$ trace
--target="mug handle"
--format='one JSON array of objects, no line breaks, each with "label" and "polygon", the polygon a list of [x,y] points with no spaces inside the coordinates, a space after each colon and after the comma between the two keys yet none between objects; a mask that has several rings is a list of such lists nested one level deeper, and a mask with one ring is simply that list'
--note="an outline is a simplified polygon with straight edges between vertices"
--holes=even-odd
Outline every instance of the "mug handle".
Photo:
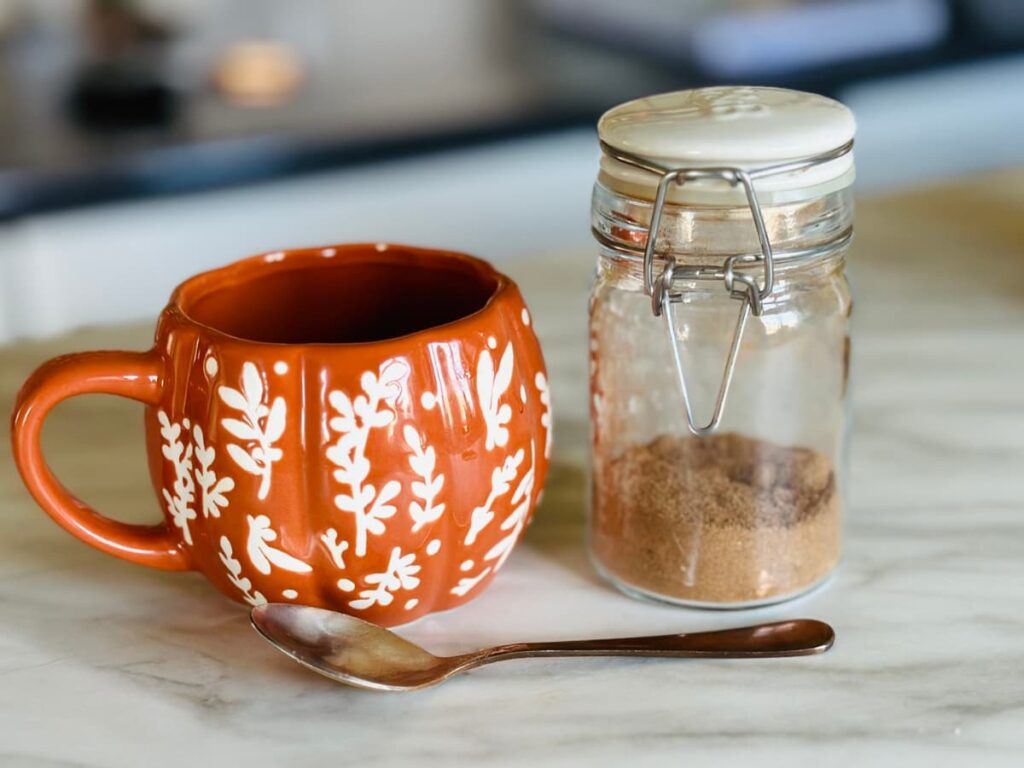
[{"label": "mug handle", "polygon": [[101,351],[66,355],[47,361],[31,375],[19,392],[12,421],[12,439],[14,459],[25,485],[42,508],[68,532],[99,550],[135,563],[166,570],[187,570],[193,567],[178,535],[166,521],[155,525],[130,524],[113,520],[101,514],[69,492],[56,478],[45,461],[40,442],[42,425],[50,410],[61,401],[79,394],[100,393],[119,395],[153,406],[160,402],[163,385],[163,363],[154,351],[144,353],[111,351]]}]

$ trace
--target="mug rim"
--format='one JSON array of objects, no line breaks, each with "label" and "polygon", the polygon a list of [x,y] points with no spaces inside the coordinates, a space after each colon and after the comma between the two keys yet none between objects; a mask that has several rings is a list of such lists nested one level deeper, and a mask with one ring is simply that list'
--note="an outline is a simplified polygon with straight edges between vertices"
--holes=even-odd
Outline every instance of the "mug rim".
[{"label": "mug rim", "polygon": [[[485,260],[460,251],[407,245],[393,242],[380,241],[336,244],[272,250],[259,253],[193,275],[176,285],[164,313],[172,315],[180,322],[201,329],[205,333],[220,339],[253,346],[351,348],[378,346],[394,342],[405,342],[443,330],[451,330],[473,322],[493,311],[495,307],[515,286],[514,281]],[[279,272],[315,269],[339,261],[347,255],[355,257],[354,261],[393,262],[397,260],[386,256],[391,253],[420,258],[426,257],[450,265],[457,265],[470,274],[493,281],[493,286],[485,302],[477,309],[447,322],[426,326],[402,335],[369,341],[311,342],[291,342],[263,341],[233,334],[195,318],[187,309],[188,305],[215,291],[234,286],[263,275]]]}]

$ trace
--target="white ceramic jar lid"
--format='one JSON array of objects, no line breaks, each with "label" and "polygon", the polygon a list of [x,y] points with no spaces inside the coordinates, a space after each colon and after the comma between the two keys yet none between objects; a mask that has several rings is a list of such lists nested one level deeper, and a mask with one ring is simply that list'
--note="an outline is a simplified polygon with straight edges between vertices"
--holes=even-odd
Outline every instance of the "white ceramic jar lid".
[{"label": "white ceramic jar lid", "polygon": [[[611,147],[668,168],[728,166],[750,170],[789,161],[805,159],[839,148],[854,139],[855,121],[851,111],[839,102],[819,95],[779,88],[730,86],[695,89],[662,94],[626,102],[606,112],[597,123],[600,140]],[[820,195],[851,184],[853,179],[853,151],[838,158],[797,171],[758,179],[754,185],[763,204],[779,203]],[[618,193],[653,200],[659,177],[604,155],[601,162],[601,181]],[[707,179],[672,187],[668,200],[676,204],[742,204],[743,192],[719,180]]]}]

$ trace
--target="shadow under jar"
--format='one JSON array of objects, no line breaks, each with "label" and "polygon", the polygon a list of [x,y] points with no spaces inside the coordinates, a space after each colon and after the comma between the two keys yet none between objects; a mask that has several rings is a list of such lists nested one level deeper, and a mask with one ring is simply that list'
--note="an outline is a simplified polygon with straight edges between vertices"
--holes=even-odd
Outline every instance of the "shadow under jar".
[{"label": "shadow under jar", "polygon": [[728,87],[665,94],[624,104],[603,115],[598,127],[604,156],[593,196],[592,223],[600,254],[590,305],[590,375],[592,440],[591,551],[597,570],[625,593],[693,606],[735,608],[767,604],[797,596],[824,581],[839,562],[843,497],[843,454],[850,351],[849,320],[852,307],[843,262],[852,235],[853,117],[845,107],[825,97],[778,89]]}]

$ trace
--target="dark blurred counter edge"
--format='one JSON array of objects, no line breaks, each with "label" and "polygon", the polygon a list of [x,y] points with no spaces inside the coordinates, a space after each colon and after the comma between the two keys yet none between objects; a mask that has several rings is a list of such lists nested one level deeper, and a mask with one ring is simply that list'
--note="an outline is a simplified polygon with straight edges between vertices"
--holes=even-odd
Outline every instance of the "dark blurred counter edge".
[{"label": "dark blurred counter edge", "polygon": [[596,112],[582,109],[559,113],[533,114],[495,124],[379,141],[349,141],[289,136],[244,137],[135,150],[121,157],[62,171],[20,170],[0,170],[0,222],[11,221],[22,216],[108,202],[146,198],[222,188],[415,156],[593,124]]}]

